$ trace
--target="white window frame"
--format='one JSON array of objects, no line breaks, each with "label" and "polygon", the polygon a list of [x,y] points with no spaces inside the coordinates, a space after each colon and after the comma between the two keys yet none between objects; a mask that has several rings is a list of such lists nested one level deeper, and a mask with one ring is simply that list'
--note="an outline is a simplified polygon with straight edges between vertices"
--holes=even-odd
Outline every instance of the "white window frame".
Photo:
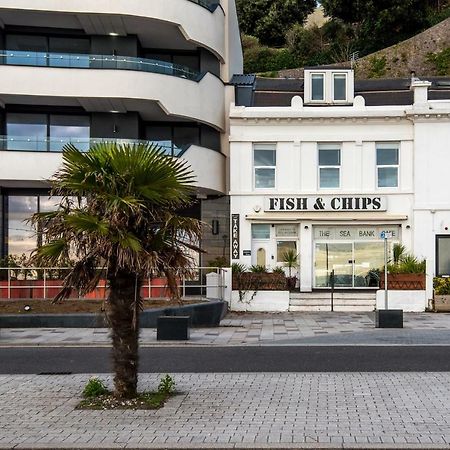
[{"label": "white window frame", "polygon": [[[318,169],[317,176],[317,181],[318,189],[322,190],[339,189],[341,188],[341,177],[342,155],[342,146],[339,144],[319,144],[317,150],[317,165]],[[321,171],[321,168],[328,169],[339,169],[339,179],[338,186],[334,187],[321,187],[321,179],[320,175]],[[320,164],[320,150],[339,150],[339,165],[331,166],[327,165],[322,167]]]},{"label": "white window frame", "polygon": [[[326,73],[324,72],[312,72],[310,75],[311,84],[310,85],[311,92],[310,95],[311,99],[311,103],[326,103],[327,96],[326,81]],[[318,75],[322,77],[323,91],[323,95],[322,99],[313,99],[313,78]]]},{"label": "white window frame", "polygon": [[[257,144],[253,144],[252,153],[253,178],[253,188],[256,190],[272,190],[276,189],[277,183],[277,172],[276,168],[277,160],[277,149],[275,144],[269,144],[259,143]],[[274,169],[274,187],[256,187],[256,169]],[[262,151],[271,151],[275,152],[275,166],[259,166],[255,165],[255,150]]]},{"label": "white window frame", "polygon": [[[333,72],[332,75],[332,82],[331,86],[332,90],[332,102],[335,103],[347,103],[348,101],[348,74],[344,72]],[[343,76],[345,80],[345,91],[344,89],[345,94],[345,98],[343,99],[336,99],[335,96],[335,79],[337,76],[341,77]]]},{"label": "white window frame", "polygon": [[[375,152],[376,188],[381,190],[396,189],[400,188],[400,167],[401,163],[400,158],[401,153],[400,150],[400,142],[381,142],[375,144]],[[397,168],[397,186],[379,186],[379,168]],[[398,163],[396,164],[382,165],[378,165],[378,149],[397,149],[397,157]]]}]

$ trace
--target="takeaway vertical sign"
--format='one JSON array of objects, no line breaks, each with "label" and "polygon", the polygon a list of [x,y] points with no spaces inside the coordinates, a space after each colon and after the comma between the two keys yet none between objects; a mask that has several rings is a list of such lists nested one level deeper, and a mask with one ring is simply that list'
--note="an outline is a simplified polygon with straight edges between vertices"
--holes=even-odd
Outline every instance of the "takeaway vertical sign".
[{"label": "takeaway vertical sign", "polygon": [[232,259],[239,259],[240,253],[240,241],[239,243],[240,236],[239,219],[240,215],[238,214],[232,214],[232,224],[231,226],[232,230],[231,236],[232,234],[232,243],[231,241],[232,246],[231,250],[232,254]]}]

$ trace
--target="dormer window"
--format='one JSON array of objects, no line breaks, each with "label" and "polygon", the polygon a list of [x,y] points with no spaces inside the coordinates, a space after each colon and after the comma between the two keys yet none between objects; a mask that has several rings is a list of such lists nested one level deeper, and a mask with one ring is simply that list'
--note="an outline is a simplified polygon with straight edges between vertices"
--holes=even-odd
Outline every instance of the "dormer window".
[{"label": "dormer window", "polygon": [[317,73],[311,75],[311,97],[313,101],[324,101],[324,74],[317,74]]},{"label": "dormer window", "polygon": [[350,69],[340,69],[333,67],[319,67],[313,68],[305,69],[304,90],[304,104],[332,104],[336,105],[343,104],[352,104],[354,95],[354,72]]},{"label": "dormer window", "polygon": [[343,73],[336,73],[334,74],[333,75],[333,99],[335,102],[342,101],[346,101],[347,99],[347,74]]}]

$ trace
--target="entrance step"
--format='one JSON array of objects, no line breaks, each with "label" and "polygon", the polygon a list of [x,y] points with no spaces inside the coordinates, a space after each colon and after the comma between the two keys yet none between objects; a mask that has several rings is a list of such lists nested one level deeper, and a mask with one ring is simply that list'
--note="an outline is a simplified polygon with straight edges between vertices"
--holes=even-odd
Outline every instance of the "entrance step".
[{"label": "entrance step", "polygon": [[[334,292],[334,311],[374,311],[376,304],[376,292]],[[316,291],[308,293],[291,293],[289,311],[331,311],[331,292],[325,291]]]}]

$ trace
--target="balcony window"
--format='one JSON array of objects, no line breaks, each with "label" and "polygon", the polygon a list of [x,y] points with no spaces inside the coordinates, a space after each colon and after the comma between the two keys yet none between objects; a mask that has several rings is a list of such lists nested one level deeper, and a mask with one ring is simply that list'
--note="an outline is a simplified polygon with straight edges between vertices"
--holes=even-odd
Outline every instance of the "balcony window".
[{"label": "balcony window", "polygon": [[6,141],[6,148],[9,150],[36,151],[47,151],[47,114],[35,114],[7,113],[6,130],[7,134]]},{"label": "balcony window", "polygon": [[266,145],[255,145],[253,152],[254,178],[254,186],[256,189],[273,188],[275,187],[276,159],[276,151],[272,145]]},{"label": "balcony window", "polygon": [[319,147],[319,188],[340,188],[340,175],[341,157],[339,148],[332,148],[327,146],[325,147]]},{"label": "balcony window", "polygon": [[200,145],[200,128],[195,125],[190,126],[190,125],[150,125],[146,127],[146,139],[153,142],[161,147],[169,154],[176,156],[191,145]]},{"label": "balcony window", "polygon": [[346,101],[347,97],[347,75],[345,74],[333,74],[333,95],[334,101]]},{"label": "balcony window", "polygon": [[90,116],[76,115],[36,114],[20,113],[8,113],[6,120],[6,149],[10,150],[25,151],[61,151],[64,145],[70,142],[74,144],[79,150],[85,151],[89,148],[90,128]]},{"label": "balcony window", "polygon": [[311,77],[311,99],[314,101],[324,101],[324,75],[322,74],[312,74]]},{"label": "balcony window", "polygon": [[378,144],[376,149],[377,155],[377,186],[380,188],[398,187],[399,169],[399,150],[397,144]]},{"label": "balcony window", "polygon": [[49,128],[50,132],[50,151],[61,151],[64,145],[68,143],[73,143],[80,151],[86,151],[89,149],[90,129],[90,120],[88,116],[72,115],[50,115],[50,124]]}]

